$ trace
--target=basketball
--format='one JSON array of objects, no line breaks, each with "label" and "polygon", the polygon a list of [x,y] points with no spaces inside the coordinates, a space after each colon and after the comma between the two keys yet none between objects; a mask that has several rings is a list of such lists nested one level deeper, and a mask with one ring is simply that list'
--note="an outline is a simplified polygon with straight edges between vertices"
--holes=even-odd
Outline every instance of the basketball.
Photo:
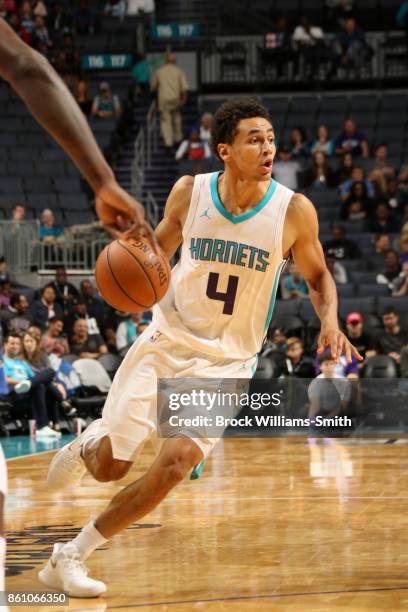
[{"label": "basketball", "polygon": [[131,239],[126,240],[118,239],[106,246],[97,259],[95,269],[95,276],[96,284],[101,295],[111,306],[120,311],[133,313],[143,311],[150,308],[164,297],[169,285],[171,272],[168,259],[161,250],[156,254],[148,241]]}]

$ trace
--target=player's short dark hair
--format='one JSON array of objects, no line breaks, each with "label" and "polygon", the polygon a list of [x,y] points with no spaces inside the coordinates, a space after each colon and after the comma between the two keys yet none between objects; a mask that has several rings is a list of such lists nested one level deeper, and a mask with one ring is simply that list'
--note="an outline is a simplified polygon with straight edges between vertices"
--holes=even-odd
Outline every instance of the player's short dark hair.
[{"label": "player's short dark hair", "polygon": [[211,130],[211,140],[214,153],[219,157],[217,149],[220,143],[232,144],[237,132],[238,125],[241,120],[257,117],[261,117],[271,121],[268,109],[258,100],[254,98],[245,98],[241,99],[235,99],[224,102],[218,109],[214,115]]}]

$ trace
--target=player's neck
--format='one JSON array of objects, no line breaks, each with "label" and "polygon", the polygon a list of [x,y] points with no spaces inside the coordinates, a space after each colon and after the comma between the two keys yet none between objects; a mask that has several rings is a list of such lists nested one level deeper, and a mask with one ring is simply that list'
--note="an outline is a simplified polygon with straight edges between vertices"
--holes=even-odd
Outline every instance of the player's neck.
[{"label": "player's neck", "polygon": [[266,193],[270,185],[270,181],[259,181],[244,179],[231,170],[227,169],[220,176],[218,180],[218,191],[220,199],[226,210],[233,214],[240,214],[255,207],[262,199]]}]

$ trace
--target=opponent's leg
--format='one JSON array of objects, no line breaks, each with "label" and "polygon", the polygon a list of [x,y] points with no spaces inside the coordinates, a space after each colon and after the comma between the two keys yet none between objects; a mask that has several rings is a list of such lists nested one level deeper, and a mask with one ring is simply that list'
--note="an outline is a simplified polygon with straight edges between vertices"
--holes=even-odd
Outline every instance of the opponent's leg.
[{"label": "opponent's leg", "polygon": [[88,578],[83,563],[92,552],[110,538],[144,516],[156,507],[177,484],[182,481],[191,469],[203,459],[203,453],[196,443],[188,438],[173,438],[165,441],[159,454],[145,475],[126,487],[112,499],[108,507],[96,520],[89,523],[74,540],[64,545],[55,544],[53,554],[45,567],[39,574],[40,580],[48,586],[62,590],[74,597],[95,597],[107,591],[104,583]]}]

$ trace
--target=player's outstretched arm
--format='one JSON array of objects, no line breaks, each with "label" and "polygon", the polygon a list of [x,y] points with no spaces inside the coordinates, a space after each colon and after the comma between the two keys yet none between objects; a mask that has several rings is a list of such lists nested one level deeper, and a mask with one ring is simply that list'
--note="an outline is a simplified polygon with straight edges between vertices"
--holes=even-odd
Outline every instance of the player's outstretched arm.
[{"label": "player's outstretched arm", "polygon": [[0,17],[0,76],[7,80],[16,92],[23,100],[35,118],[55,139],[69,155],[94,191],[97,201],[97,213],[108,230],[123,230],[127,221],[132,223],[135,234],[152,236],[152,231],[144,219],[144,208],[118,185],[110,168],[96,142],[85,117],[67,88],[63,82],[46,59],[23,42],[12,30],[4,20]]},{"label": "player's outstretched arm", "polygon": [[155,233],[157,241],[170,260],[173,257],[182,242],[182,232],[187,216],[191,198],[194,182],[194,178],[190,176],[183,176],[176,182],[171,191],[167,200],[163,218],[156,228]]},{"label": "player's outstretched arm", "polygon": [[344,352],[349,363],[353,354],[361,361],[361,356],[357,350],[347,339],[339,328],[337,311],[338,304],[336,287],[332,276],[326,266],[323,250],[318,237],[318,223],[316,211],[312,203],[304,196],[300,194],[295,194],[290,202],[285,223],[285,237],[289,236],[289,243],[283,247],[290,247],[293,258],[308,285],[310,297],[316,312],[321,322],[321,330],[318,345],[318,352],[323,352],[326,347],[330,347],[334,359],[338,362],[340,355]]}]

